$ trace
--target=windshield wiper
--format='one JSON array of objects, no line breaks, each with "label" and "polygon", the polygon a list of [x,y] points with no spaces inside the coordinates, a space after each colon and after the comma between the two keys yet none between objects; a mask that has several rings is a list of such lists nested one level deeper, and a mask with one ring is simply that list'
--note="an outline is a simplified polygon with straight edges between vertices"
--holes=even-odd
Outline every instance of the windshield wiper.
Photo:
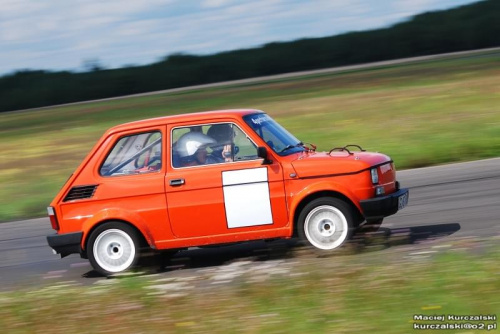
[{"label": "windshield wiper", "polygon": [[290,145],[290,144],[288,145],[279,152],[280,153],[282,153],[290,149],[297,147],[303,147],[304,145],[304,143],[302,142],[300,142],[294,145]]}]

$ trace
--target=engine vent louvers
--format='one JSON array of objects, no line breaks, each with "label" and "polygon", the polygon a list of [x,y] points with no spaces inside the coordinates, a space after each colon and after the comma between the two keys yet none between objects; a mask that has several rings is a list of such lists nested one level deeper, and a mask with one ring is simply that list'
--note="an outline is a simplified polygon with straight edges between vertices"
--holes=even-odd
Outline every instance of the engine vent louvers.
[{"label": "engine vent louvers", "polygon": [[88,185],[84,186],[74,186],[69,192],[66,196],[63,201],[65,202],[75,200],[90,198],[94,195],[97,185]]}]

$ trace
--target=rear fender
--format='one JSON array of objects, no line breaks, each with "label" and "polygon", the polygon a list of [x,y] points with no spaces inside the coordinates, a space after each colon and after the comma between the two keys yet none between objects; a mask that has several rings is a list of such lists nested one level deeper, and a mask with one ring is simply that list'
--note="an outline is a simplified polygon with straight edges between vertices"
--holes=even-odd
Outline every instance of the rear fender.
[{"label": "rear fender", "polygon": [[84,250],[86,247],[86,243],[90,233],[94,227],[102,223],[109,221],[123,221],[128,223],[138,229],[141,234],[143,235],[146,241],[150,246],[150,247],[155,248],[155,243],[150,230],[146,222],[135,212],[116,208],[111,208],[100,211],[95,215],[84,223],[82,227],[83,234],[81,246]]}]

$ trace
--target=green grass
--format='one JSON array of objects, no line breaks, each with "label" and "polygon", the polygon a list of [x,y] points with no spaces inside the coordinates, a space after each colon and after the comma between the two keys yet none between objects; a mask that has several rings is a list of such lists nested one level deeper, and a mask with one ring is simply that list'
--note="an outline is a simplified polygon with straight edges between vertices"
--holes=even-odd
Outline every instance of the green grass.
[{"label": "green grass", "polygon": [[358,144],[369,150],[383,152],[391,156],[399,169],[500,156],[500,53],[491,53],[480,57],[471,57],[352,71],[344,73],[315,75],[283,79],[272,82],[244,84],[221,88],[216,88],[51,108],[41,110],[4,113],[0,114],[0,139],[2,143],[0,154],[0,221],[44,215],[46,206],[106,129],[114,125],[138,119],[207,110],[233,108],[257,108],[267,112],[301,140],[316,144],[321,151],[348,144]]},{"label": "green grass", "polygon": [[[405,252],[366,253],[362,256],[334,256],[322,259],[300,256],[289,272],[270,276],[258,282],[253,281],[256,272],[250,270],[232,282],[221,285],[210,284],[210,279],[202,275],[191,277],[185,284],[181,294],[173,290],[156,291],[159,276],[141,276],[108,280],[105,284],[87,287],[62,284],[26,291],[0,293],[0,326],[5,333],[74,333],[103,333],[107,332],[140,333],[410,333],[414,322],[426,324],[437,322],[415,320],[413,315],[500,315],[500,304],[498,300],[500,261],[497,240],[466,245],[455,245],[446,252],[442,251],[432,258],[409,258]],[[178,284],[182,278],[168,275],[163,277],[163,286]],[[467,332],[471,331],[442,331],[446,333]],[[483,248],[477,251],[479,244]]]}]

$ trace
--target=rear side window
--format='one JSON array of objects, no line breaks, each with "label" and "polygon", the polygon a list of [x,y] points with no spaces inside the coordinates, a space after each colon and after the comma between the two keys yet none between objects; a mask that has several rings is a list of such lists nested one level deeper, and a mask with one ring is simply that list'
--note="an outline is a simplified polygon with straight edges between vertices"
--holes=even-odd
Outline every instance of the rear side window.
[{"label": "rear side window", "polygon": [[100,170],[101,176],[131,175],[155,172],[161,170],[162,160],[162,147],[161,132],[157,131],[153,131],[124,137],[120,138],[108,155]]}]

